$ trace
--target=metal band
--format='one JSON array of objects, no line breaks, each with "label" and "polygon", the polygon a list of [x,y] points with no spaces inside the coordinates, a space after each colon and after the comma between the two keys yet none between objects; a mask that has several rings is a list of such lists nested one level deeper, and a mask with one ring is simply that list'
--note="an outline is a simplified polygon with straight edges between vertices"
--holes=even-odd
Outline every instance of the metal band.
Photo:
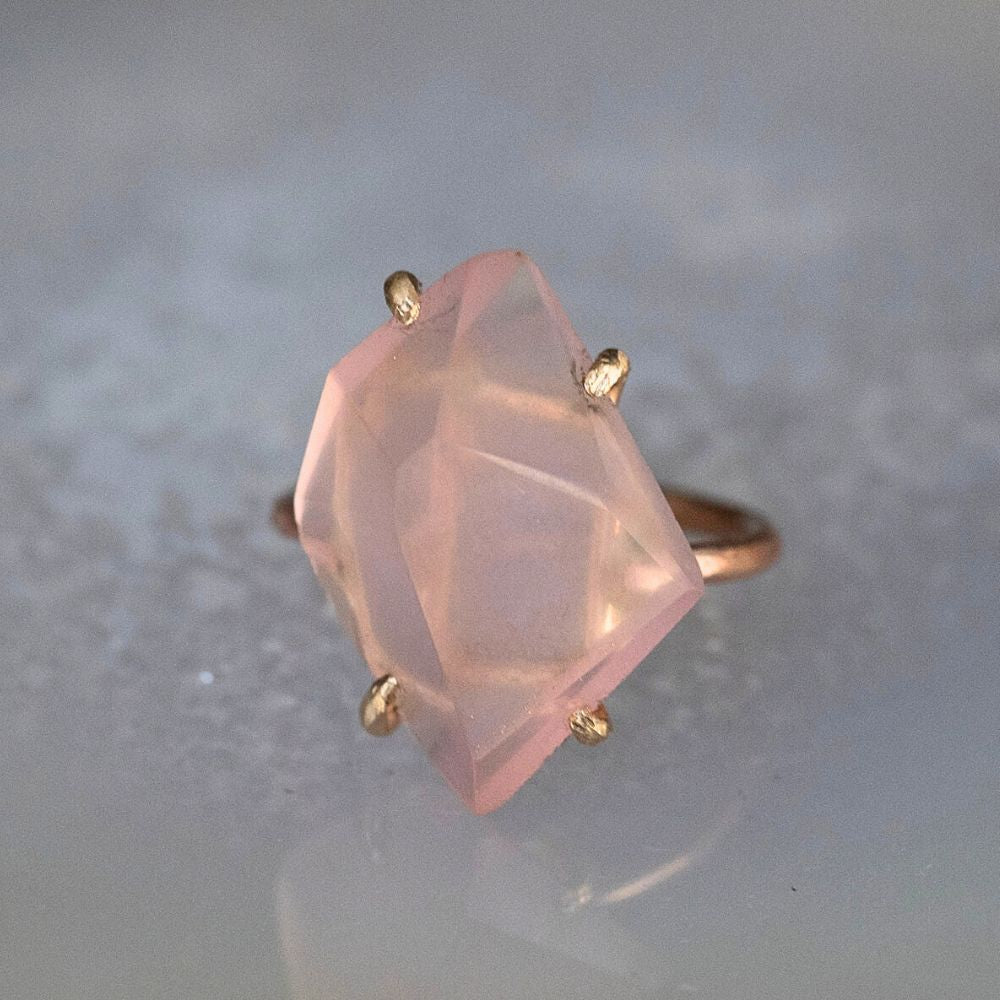
[{"label": "metal band", "polygon": [[765,517],[748,509],[660,484],[666,498],[691,545],[707,583],[718,583],[744,578],[763,571],[779,557],[781,545],[777,532]]},{"label": "metal band", "polygon": [[[691,545],[707,583],[719,583],[744,578],[763,571],[776,560],[780,552],[780,538],[768,520],[756,512],[728,503],[683,491],[660,484],[666,498]],[[283,535],[294,539],[298,533],[294,518],[292,493],[277,498],[272,510],[272,522]]]}]

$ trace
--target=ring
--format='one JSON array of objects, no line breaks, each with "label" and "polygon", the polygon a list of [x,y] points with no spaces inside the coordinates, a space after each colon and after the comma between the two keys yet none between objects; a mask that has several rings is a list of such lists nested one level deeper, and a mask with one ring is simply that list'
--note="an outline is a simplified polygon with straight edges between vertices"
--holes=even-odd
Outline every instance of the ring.
[{"label": "ring", "polygon": [[780,538],[767,520],[753,511],[658,484],[616,408],[630,368],[625,352],[609,348],[591,360],[539,268],[520,250],[474,256],[425,290],[410,272],[394,272],[383,285],[391,317],[332,368],[323,389],[294,494],[276,500],[271,517],[281,533],[300,539],[318,578],[375,677],[360,705],[364,729],[383,736],[405,720],[432,761],[471,810],[485,814],[506,802],[570,733],[586,746],[601,743],[612,730],[604,700],[699,599],[706,583],[740,579],[766,569],[779,555]]}]

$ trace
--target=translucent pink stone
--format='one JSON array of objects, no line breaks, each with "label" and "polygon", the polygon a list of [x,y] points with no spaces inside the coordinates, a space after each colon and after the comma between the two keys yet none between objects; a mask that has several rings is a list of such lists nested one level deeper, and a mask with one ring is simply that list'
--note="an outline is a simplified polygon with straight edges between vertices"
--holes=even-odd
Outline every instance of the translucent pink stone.
[{"label": "translucent pink stone", "polygon": [[321,398],[298,483],[294,504],[301,537],[319,579],[353,633],[373,675],[395,674],[401,682],[403,716],[431,758],[471,810],[487,813],[508,799],[568,735],[567,715],[608,695],[699,598],[704,585],[693,554],[614,404],[586,397],[580,383],[590,359],[541,273],[524,253],[487,253],[463,263],[424,292],[419,320],[407,329],[394,321],[376,330],[332,369]]}]

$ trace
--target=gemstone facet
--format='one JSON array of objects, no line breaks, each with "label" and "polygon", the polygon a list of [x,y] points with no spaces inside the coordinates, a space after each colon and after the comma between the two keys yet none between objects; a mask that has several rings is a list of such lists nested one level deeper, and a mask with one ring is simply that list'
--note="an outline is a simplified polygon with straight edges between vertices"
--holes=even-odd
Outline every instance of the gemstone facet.
[{"label": "gemstone facet", "polygon": [[301,538],[317,575],[376,677],[390,674],[399,680],[399,711],[440,771],[472,810],[486,813],[506,801],[569,734],[568,716],[608,695],[698,599],[704,587],[696,561],[654,478],[611,400],[590,398],[581,384],[590,360],[544,277],[524,253],[507,251],[475,256],[422,292],[419,316],[409,327],[395,319],[375,331],[331,370],[321,398],[296,490],[295,511]]}]

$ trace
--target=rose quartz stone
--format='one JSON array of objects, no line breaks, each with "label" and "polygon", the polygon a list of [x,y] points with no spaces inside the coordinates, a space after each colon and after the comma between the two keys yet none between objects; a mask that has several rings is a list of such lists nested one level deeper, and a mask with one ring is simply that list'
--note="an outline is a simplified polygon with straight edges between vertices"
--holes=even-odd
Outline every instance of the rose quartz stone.
[{"label": "rose quartz stone", "polygon": [[420,317],[407,329],[394,320],[376,330],[331,370],[323,391],[296,490],[295,511],[302,542],[322,585],[355,637],[373,675],[395,674],[401,683],[403,716],[430,757],[466,804],[479,814],[505,803],[568,735],[567,715],[608,695],[693,605],[704,587],[691,549],[614,404],[586,397],[580,383],[591,360],[535,263],[518,251],[477,255],[424,291]]}]

